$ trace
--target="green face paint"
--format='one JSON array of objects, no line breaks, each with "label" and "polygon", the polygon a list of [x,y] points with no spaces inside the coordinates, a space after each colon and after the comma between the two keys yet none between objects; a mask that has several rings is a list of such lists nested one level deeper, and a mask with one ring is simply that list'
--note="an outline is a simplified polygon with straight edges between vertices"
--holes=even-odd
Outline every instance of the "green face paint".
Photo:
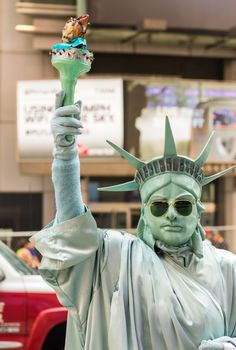
[{"label": "green face paint", "polygon": [[192,194],[185,190],[181,187],[173,183],[171,183],[153,193],[144,207],[144,214],[145,220],[153,236],[154,240],[160,240],[165,244],[171,246],[179,246],[189,241],[195,230],[199,220],[199,217],[196,205],[196,201]]}]

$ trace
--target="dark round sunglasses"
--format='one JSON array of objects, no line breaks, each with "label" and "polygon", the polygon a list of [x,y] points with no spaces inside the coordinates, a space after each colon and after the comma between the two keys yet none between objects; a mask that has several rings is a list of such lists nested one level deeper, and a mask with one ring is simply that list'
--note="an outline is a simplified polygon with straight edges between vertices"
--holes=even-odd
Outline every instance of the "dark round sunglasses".
[{"label": "dark round sunglasses", "polygon": [[151,203],[150,208],[152,215],[156,217],[160,217],[164,215],[167,212],[170,205],[174,205],[173,206],[177,213],[183,216],[189,216],[192,212],[193,205],[194,203],[188,200],[177,200],[173,202],[161,201],[155,201]]}]

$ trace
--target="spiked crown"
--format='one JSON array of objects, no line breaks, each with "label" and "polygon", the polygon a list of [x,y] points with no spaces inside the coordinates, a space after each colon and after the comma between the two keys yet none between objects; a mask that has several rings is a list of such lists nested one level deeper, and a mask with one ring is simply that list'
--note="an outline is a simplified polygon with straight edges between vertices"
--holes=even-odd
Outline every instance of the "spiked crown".
[{"label": "spiked crown", "polygon": [[175,143],[169,121],[168,117],[166,117],[165,130],[165,134],[164,155],[145,162],[140,160],[123,149],[109,141],[106,141],[131,164],[136,170],[134,180],[118,185],[100,188],[97,190],[102,191],[130,191],[138,189],[140,190],[145,182],[150,179],[165,173],[175,173],[189,176],[196,181],[200,188],[205,185],[222,176],[233,169],[234,166],[210,176],[205,176],[202,168],[209,154],[213,139],[214,132],[211,134],[204,148],[196,160],[193,160],[184,156],[177,155]]}]

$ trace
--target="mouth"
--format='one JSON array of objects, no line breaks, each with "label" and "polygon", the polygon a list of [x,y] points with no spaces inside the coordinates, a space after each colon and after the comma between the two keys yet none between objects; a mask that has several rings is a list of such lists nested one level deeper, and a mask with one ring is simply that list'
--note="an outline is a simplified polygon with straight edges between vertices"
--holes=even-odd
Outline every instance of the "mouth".
[{"label": "mouth", "polygon": [[168,225],[163,225],[162,227],[165,231],[180,232],[182,230],[182,226],[176,225],[170,225],[166,224]]}]

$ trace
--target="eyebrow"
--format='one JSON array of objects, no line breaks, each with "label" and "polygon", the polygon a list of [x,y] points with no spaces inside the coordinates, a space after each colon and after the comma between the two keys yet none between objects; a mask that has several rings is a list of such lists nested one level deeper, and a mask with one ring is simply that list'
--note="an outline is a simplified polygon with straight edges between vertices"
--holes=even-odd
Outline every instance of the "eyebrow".
[{"label": "eyebrow", "polygon": [[164,200],[168,201],[168,199],[164,196],[159,195],[155,195],[155,196],[149,198],[148,202],[151,201],[160,200]]},{"label": "eyebrow", "polygon": [[181,194],[176,197],[176,199],[190,199],[195,200],[194,196],[193,196],[189,193],[185,193],[187,194]]}]

